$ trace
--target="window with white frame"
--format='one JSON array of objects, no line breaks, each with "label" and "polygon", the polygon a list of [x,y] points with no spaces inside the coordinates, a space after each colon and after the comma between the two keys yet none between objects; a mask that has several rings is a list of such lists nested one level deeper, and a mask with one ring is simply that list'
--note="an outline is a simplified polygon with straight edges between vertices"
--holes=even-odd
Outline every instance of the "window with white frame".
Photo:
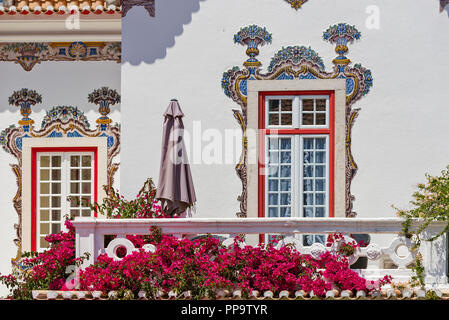
[{"label": "window with white frame", "polygon": [[37,250],[48,248],[48,243],[44,238],[49,234],[53,234],[65,229],[64,224],[65,216],[76,217],[90,217],[92,214],[88,204],[94,201],[95,177],[95,171],[94,152],[38,152],[36,174],[37,181],[36,186],[37,228]]},{"label": "window with white frame", "polygon": [[[308,217],[315,218],[333,216],[333,203],[332,199],[333,185],[333,92],[297,92],[285,94],[273,93],[264,93],[259,112],[260,118],[259,126],[263,133],[261,139],[263,145],[264,159],[260,164],[264,169],[265,175],[259,186],[262,190],[264,200],[261,204],[259,210],[264,210],[258,215],[268,217]],[[310,245],[315,242],[324,242],[324,235],[305,235],[303,239],[304,245]]]}]

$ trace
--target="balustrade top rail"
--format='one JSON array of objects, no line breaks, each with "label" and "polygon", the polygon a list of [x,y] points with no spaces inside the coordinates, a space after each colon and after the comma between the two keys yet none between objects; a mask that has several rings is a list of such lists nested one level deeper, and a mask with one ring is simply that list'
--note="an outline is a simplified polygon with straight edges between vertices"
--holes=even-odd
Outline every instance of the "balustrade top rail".
[{"label": "balustrade top rail", "polygon": [[[302,233],[312,234],[323,233],[333,233],[337,232],[354,234],[363,233],[383,234],[400,233],[403,229],[404,219],[396,218],[184,218],[150,219],[119,219],[87,218],[77,217],[73,223],[78,233],[88,229],[103,234],[148,234],[151,227],[160,227],[165,234],[181,234],[188,235],[209,233],[214,234],[248,234],[271,233],[283,234]],[[426,229],[434,233],[443,230],[448,222],[434,222]],[[419,219],[411,223],[411,229],[417,228],[420,223]]]}]

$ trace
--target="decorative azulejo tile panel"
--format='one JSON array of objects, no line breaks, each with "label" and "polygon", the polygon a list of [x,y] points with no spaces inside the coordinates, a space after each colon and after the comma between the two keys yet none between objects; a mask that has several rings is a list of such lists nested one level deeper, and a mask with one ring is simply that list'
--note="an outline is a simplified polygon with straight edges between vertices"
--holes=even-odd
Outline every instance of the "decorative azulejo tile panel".
[{"label": "decorative azulejo tile panel", "polygon": [[[238,121],[243,131],[243,151],[239,162],[235,168],[242,182],[242,192],[239,197],[240,203],[240,211],[237,215],[246,218],[246,204],[247,186],[246,182],[247,148],[245,132],[247,120],[247,81],[252,80],[332,79],[339,78],[346,79],[346,153],[347,157],[346,172],[346,216],[351,217],[357,215],[352,210],[354,197],[350,191],[351,182],[356,173],[358,168],[352,156],[351,149],[351,130],[360,109],[353,108],[354,103],[370,92],[373,82],[371,71],[360,64],[351,65],[351,60],[345,56],[348,51],[348,44],[360,39],[362,34],[355,27],[345,23],[340,23],[330,27],[323,32],[323,39],[335,45],[335,52],[339,55],[333,59],[334,69],[330,72],[326,71],[323,60],[311,47],[299,46],[287,46],[275,53],[268,66],[266,74],[261,70],[262,63],[257,59],[259,52],[259,47],[271,43],[272,35],[263,27],[252,25],[242,28],[234,37],[234,42],[247,47],[246,53],[249,58],[243,62],[243,70],[236,66],[223,73],[221,84],[225,94],[227,96],[240,105],[241,110],[233,110],[234,116]],[[294,1],[288,1],[293,5]]]}]

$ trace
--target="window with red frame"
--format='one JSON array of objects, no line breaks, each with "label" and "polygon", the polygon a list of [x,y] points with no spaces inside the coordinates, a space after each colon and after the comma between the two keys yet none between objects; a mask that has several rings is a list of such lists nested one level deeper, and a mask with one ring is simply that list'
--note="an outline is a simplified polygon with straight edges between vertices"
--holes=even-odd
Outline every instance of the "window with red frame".
[{"label": "window with red frame", "polygon": [[[314,218],[334,216],[334,181],[333,177],[334,159],[334,91],[300,91],[298,92],[266,92],[260,94],[259,109],[259,127],[262,133],[260,137],[260,160],[259,191],[259,217],[307,217]],[[303,239],[304,245],[310,245],[315,242],[324,242],[324,235],[305,235]]]},{"label": "window with red frame", "polygon": [[64,230],[64,222],[66,217],[89,217],[93,215],[88,204],[97,201],[97,155],[96,148],[34,148],[32,154],[32,172],[33,176],[32,197],[32,251],[39,251],[48,248],[48,243],[44,238],[49,234],[54,234]]}]

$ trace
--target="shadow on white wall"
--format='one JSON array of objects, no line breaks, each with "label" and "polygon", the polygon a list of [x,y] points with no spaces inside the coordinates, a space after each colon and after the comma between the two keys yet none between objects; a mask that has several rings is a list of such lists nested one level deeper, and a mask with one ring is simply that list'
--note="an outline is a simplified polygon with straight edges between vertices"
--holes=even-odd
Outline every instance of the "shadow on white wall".
[{"label": "shadow on white wall", "polygon": [[183,33],[184,25],[189,24],[192,19],[192,14],[196,12],[200,9],[200,2],[205,0],[157,0],[155,3],[155,17],[150,17],[147,11],[142,7],[133,7],[122,20],[122,63],[129,63],[133,65],[138,65],[143,62],[149,64],[153,64],[157,59],[165,58],[167,49],[175,45],[175,38]]}]

